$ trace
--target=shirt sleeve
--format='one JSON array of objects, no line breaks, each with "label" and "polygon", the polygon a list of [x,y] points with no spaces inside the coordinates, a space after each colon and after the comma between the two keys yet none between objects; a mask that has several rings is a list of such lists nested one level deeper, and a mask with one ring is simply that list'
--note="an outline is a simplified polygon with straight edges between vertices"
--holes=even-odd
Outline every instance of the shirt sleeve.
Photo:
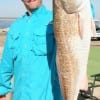
[{"label": "shirt sleeve", "polygon": [[63,8],[66,12],[70,14],[70,13],[74,13],[78,12],[84,8],[88,0],[61,0],[61,4]]},{"label": "shirt sleeve", "polygon": [[7,35],[7,36],[4,48],[2,58],[0,62],[0,95],[6,95],[7,93],[12,91],[11,79],[13,74],[13,67],[12,52],[10,46],[12,44],[12,40],[10,34],[10,30]]}]

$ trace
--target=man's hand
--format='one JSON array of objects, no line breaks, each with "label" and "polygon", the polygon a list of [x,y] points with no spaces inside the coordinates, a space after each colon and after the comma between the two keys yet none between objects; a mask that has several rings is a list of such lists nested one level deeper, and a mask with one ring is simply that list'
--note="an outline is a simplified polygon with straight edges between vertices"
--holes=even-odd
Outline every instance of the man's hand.
[{"label": "man's hand", "polygon": [[7,96],[0,96],[0,100],[7,100],[6,97]]}]

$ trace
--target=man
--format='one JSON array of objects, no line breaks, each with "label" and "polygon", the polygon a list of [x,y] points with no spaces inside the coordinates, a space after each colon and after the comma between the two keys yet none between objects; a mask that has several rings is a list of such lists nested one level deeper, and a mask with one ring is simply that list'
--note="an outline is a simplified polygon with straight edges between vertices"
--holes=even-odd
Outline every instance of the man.
[{"label": "man", "polygon": [[[55,57],[55,53],[56,49],[52,23],[52,12],[48,11],[42,4],[42,0],[23,0],[23,2],[27,9],[27,13],[22,17],[16,20],[12,25],[7,35],[7,37],[1,62],[0,67],[0,100],[7,100],[6,98],[6,94],[10,92],[14,92],[13,93],[12,100],[62,100],[60,89],[57,72],[56,70]],[[13,91],[12,90],[12,86],[10,81],[13,75],[14,77],[14,84]]]}]

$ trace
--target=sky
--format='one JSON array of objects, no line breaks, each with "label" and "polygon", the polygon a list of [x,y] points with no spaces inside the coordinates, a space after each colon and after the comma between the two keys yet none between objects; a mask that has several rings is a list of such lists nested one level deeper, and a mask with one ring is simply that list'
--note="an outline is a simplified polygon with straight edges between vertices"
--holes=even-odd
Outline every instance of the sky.
[{"label": "sky", "polygon": [[[24,14],[26,10],[22,2],[20,1],[22,0],[0,0],[0,17],[18,17]],[[95,5],[96,19],[100,19],[100,0],[93,0],[95,1]],[[49,9],[52,10],[52,0],[43,0],[43,4]]]},{"label": "sky", "polygon": [[[21,0],[0,0],[0,17],[18,17],[24,14],[26,10]],[[52,10],[52,0],[43,0],[43,4],[49,9]]]},{"label": "sky", "polygon": [[94,0],[95,2],[94,1],[95,5],[94,3],[95,11],[96,19],[99,19],[100,21],[100,0]]}]

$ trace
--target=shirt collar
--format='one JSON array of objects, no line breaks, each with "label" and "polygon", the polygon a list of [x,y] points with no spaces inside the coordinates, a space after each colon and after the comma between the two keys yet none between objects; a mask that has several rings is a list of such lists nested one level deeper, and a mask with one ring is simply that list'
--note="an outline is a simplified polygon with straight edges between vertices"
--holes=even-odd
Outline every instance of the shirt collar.
[{"label": "shirt collar", "polygon": [[[45,6],[41,5],[43,6],[41,6],[35,10],[32,11],[30,16],[37,15],[35,16],[42,14],[46,13],[45,12],[45,8],[46,10]],[[25,16],[29,16],[28,11],[27,13],[26,11]]]}]

